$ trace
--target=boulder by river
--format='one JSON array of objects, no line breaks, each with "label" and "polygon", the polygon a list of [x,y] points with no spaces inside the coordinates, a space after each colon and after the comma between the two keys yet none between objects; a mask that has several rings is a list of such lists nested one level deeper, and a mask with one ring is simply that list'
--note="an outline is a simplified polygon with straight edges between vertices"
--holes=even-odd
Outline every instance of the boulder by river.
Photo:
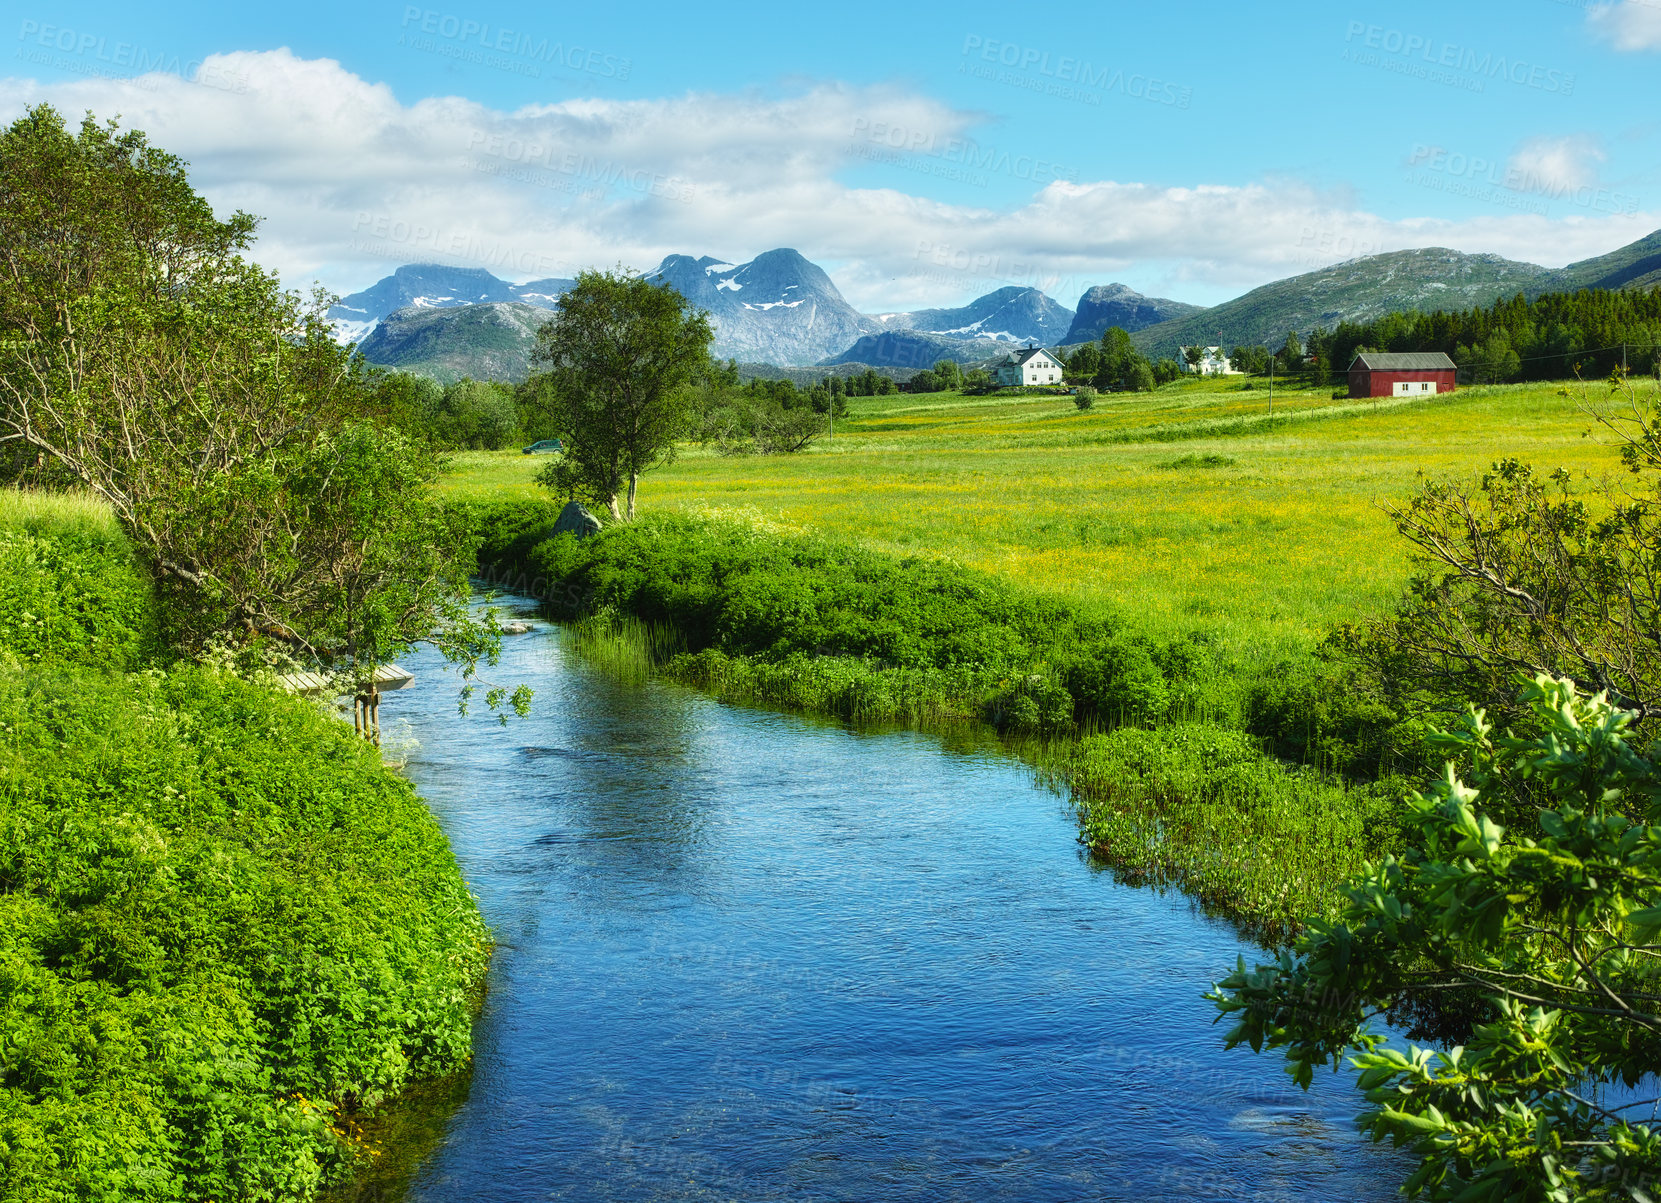
[{"label": "boulder by river", "polygon": [[569,532],[581,539],[601,530],[601,524],[597,518],[581,504],[573,500],[563,508],[552,531],[555,535]]}]

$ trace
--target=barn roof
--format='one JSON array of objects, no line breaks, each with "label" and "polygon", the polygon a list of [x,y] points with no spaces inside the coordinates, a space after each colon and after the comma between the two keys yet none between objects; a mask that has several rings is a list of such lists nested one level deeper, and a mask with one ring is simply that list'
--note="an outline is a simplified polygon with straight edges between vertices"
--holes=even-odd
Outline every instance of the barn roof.
[{"label": "barn roof", "polygon": [[1351,366],[1352,370],[1357,366],[1372,370],[1420,371],[1431,370],[1451,371],[1456,370],[1456,364],[1443,352],[1384,353],[1380,352],[1367,352],[1357,355]]}]

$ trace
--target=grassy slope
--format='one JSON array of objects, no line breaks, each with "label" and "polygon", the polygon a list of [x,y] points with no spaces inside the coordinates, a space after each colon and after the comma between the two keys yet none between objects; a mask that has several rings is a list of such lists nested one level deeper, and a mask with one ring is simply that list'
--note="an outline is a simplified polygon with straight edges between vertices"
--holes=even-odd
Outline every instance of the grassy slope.
[{"label": "grassy slope", "polygon": [[[950,395],[853,398],[854,415],[805,453],[789,457],[722,457],[695,447],[642,483],[643,506],[684,509],[750,507],[787,524],[848,537],[879,550],[947,556],[1088,608],[1105,604],[1134,615],[1153,634],[1209,629],[1242,660],[1269,660],[1307,646],[1335,622],[1356,618],[1392,600],[1406,575],[1406,550],[1377,503],[1404,498],[1415,486],[1416,474],[1475,472],[1504,455],[1601,474],[1617,466],[1612,451],[1582,436],[1591,422],[1554,384],[1468,389],[1432,403],[1405,405],[1334,402],[1328,390],[1275,393],[1275,413],[1297,419],[1263,430],[1268,394],[1229,382],[1183,382],[1150,394],[1104,398],[1093,412],[1079,413],[1067,398],[987,399]],[[533,458],[507,452],[458,455],[447,488],[460,497],[536,496]],[[1168,467],[1184,457],[1232,457],[1233,465]]]}]

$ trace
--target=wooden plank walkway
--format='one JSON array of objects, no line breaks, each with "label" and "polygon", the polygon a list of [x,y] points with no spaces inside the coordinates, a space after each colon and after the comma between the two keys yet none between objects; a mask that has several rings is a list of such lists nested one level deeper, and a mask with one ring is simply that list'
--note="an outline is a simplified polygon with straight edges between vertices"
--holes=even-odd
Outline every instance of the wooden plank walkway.
[{"label": "wooden plank walkway", "polygon": [[[348,692],[345,688],[331,682],[328,675],[307,671],[278,676],[279,684],[287,691],[293,693],[321,692],[329,688],[337,688],[341,693]],[[399,666],[390,664],[377,667],[372,679],[374,689],[380,693],[406,688],[414,682],[414,674]]]}]

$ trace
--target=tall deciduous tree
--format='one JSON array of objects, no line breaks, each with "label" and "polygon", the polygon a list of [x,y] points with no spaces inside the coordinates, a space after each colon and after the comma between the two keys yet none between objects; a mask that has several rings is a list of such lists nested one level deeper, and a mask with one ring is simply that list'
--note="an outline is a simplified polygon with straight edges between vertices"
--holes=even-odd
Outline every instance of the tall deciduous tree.
[{"label": "tall deciduous tree", "polygon": [[466,614],[470,549],[466,534],[445,519],[425,487],[437,471],[430,452],[365,420],[383,406],[360,359],[336,342],[325,318],[328,296],[301,298],[244,258],[256,221],[240,212],[221,222],[191,186],[182,161],[148,144],[145,134],[87,120],[73,133],[49,106],[31,109],[0,136],[0,443],[19,447],[105,500],[177,602],[168,609],[181,642],[196,649],[213,640],[275,640],[294,652],[358,677],[418,641],[433,641],[471,666],[498,645],[488,624]]},{"label": "tall deciduous tree", "polygon": [[585,271],[561,298],[554,318],[540,329],[534,360],[547,368],[535,378],[535,390],[565,446],[562,456],[548,465],[538,479],[558,492],[602,504],[620,521],[619,494],[627,490],[626,517],[634,519],[639,475],[673,458],[676,440],[687,435],[692,414],[689,385],[707,367],[713,333],[706,314],[691,310],[679,291],[628,272]]},{"label": "tall deciduous tree", "polygon": [[1065,379],[1076,382],[1088,382],[1094,378],[1100,366],[1100,353],[1095,343],[1085,343],[1076,349],[1065,365]]}]

